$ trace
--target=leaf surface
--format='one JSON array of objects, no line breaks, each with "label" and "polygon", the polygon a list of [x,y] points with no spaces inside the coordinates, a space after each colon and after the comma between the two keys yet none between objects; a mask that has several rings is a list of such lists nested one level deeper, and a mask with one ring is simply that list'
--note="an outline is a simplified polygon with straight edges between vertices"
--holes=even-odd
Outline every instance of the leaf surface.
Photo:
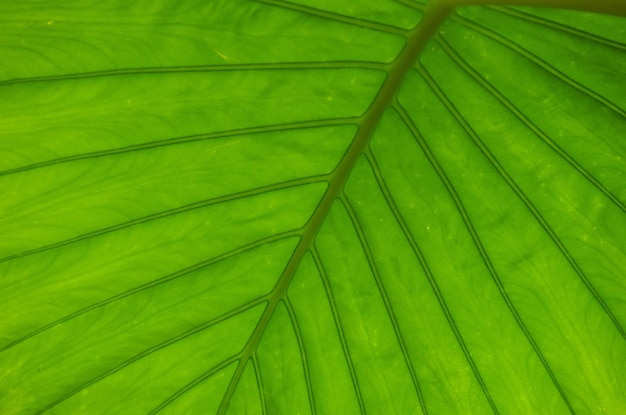
[{"label": "leaf surface", "polygon": [[626,39],[624,2],[551,0],[542,8],[534,1],[491,2],[461,1],[294,1],[268,0],[55,2],[34,0],[0,4],[0,236],[0,410],[3,414],[154,413],[285,414],[624,413],[626,406]]}]

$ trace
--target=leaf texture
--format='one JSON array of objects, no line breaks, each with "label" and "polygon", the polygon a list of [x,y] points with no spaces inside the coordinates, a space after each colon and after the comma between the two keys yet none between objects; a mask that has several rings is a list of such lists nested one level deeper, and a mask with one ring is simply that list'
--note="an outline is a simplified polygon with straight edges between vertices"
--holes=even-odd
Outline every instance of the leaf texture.
[{"label": "leaf texture", "polygon": [[533,1],[496,2],[395,0],[323,1],[244,0],[107,2],[24,0],[0,4],[0,258],[0,409],[3,414],[206,414],[512,414],[625,413],[626,401],[626,11],[621,1],[548,1],[542,9]]}]

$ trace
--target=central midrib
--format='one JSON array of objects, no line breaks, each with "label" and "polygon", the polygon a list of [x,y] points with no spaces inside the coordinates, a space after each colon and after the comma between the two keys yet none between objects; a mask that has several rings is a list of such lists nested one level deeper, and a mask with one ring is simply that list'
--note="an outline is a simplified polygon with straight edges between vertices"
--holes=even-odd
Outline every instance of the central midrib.
[{"label": "central midrib", "polygon": [[300,233],[301,238],[277,284],[268,297],[268,303],[253,333],[239,356],[239,362],[227,389],[218,411],[220,415],[224,414],[248,361],[252,357],[277,306],[285,296],[288,288],[303,257],[311,248],[318,233],[335,200],[340,196],[346,182],[359,157],[364,153],[385,111],[393,101],[406,75],[413,66],[424,48],[453,7],[445,1],[435,1],[425,10],[423,18],[419,25],[407,34],[405,47],[397,59],[388,65],[386,78],[379,92],[369,109],[360,119],[357,133],[344,157],[330,176],[329,185],[320,203]]}]

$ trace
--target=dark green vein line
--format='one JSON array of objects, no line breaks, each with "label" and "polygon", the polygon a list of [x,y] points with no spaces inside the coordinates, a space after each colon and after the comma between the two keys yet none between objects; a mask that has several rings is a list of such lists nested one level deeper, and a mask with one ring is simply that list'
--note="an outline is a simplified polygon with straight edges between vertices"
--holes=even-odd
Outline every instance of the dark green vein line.
[{"label": "dark green vein line", "polygon": [[470,352],[456,323],[448,306],[444,296],[431,270],[425,257],[402,216],[383,178],[374,155],[370,150],[366,155],[376,178],[378,185],[386,200],[388,205],[412,250],[419,262],[424,272],[443,313],[467,362],[486,399],[494,414],[499,414],[498,410]]},{"label": "dark green vein line", "polygon": [[[626,205],[618,198],[598,180],[565,151],[518,109],[488,82],[478,75],[478,79],[482,80],[481,84],[500,99],[509,104],[505,104],[509,110],[519,117],[522,122],[547,145],[551,148],[568,163],[597,188],[622,211],[626,213]],[[610,109],[622,117],[626,119],[626,112],[610,101],[587,88],[567,76],[513,42],[507,40],[485,28],[479,27],[471,27],[474,29],[481,32],[517,52],[529,60],[533,62],[572,87],[589,96]],[[471,74],[476,73],[453,49],[442,36],[436,39],[444,48],[448,54],[453,53],[451,56],[457,63],[462,64]],[[474,24],[464,19],[454,18],[463,24],[474,26]]]},{"label": "dark green vein line", "polygon": [[[252,334],[246,346],[240,355],[240,361],[222,401],[218,414],[224,414],[233,395],[236,387],[240,380],[247,362],[252,359],[256,359],[256,348],[270,319],[273,314],[264,313],[255,330]],[[363,401],[353,363],[351,359],[347,342],[345,338],[332,293],[330,290],[330,285],[316,250],[313,250],[312,254],[319,273],[324,284],[334,318],[339,337],[346,360],[351,376],[352,382],[355,388],[355,393],[361,409],[361,413],[365,413]],[[269,297],[274,297],[271,293]]]},{"label": "dark green vein line", "polygon": [[[251,356],[243,357],[242,356],[247,347],[249,340],[242,350],[232,357],[229,361],[238,361],[237,367],[233,376],[232,377],[222,402],[222,406],[226,401],[228,404],[240,379],[241,374],[247,363],[251,358]],[[209,370],[192,381],[180,389],[174,394],[160,405],[159,408],[162,408],[166,406],[174,400],[183,395],[198,385],[213,374],[214,370]],[[257,382],[260,390],[262,388],[262,384],[260,383],[258,367],[255,366],[255,372],[257,375]],[[267,295],[260,299],[259,304],[267,301]],[[237,379],[234,385],[233,382],[235,378]]]},{"label": "dark green vein line", "polygon": [[[255,362],[257,361],[256,348],[262,337],[264,330],[259,330],[259,327],[266,327],[272,317],[276,307],[272,308],[270,313],[267,312],[271,304],[271,299],[270,299],[254,330],[246,344],[238,356],[239,361],[218,409],[217,415],[224,415],[239,383],[248,362],[252,360]],[[254,370],[257,374],[257,384],[259,388],[263,406],[265,412],[264,396],[262,378],[260,374],[260,370]]]},{"label": "dark green vein line", "polygon": [[254,355],[250,357],[249,362],[252,362],[252,366],[255,374],[255,377],[258,389],[260,404],[261,402],[262,415],[266,415],[268,411],[267,410],[267,403],[263,379],[260,366],[258,357],[255,350]]},{"label": "dark green vein line", "polygon": [[540,58],[511,40],[477,23],[471,21],[463,17],[457,15],[451,17],[451,19],[469,28],[478,32],[512,50],[546,71],[554,76],[562,82],[590,97],[613,111],[626,119],[626,111],[611,101],[575,80],[554,67],[544,60]]},{"label": "dark green vein line", "polygon": [[[626,213],[626,206],[618,199],[596,179],[581,166],[579,165],[577,161],[563,150],[556,144],[498,90],[467,64],[453,49],[444,39],[436,39],[449,56],[479,84],[486,90],[499,100],[498,101],[512,113],[530,130],[547,145],[551,148],[577,171],[597,188],[620,209]],[[587,279],[572,257],[551,228],[543,218],[538,219],[544,228],[550,235],[554,235],[553,239],[566,258],[571,259],[570,263],[585,283]],[[480,140],[484,148],[488,149],[476,134],[472,139]],[[531,211],[537,211],[538,212],[529,200],[527,205],[532,207]],[[489,155],[495,160],[497,159],[489,151]],[[618,320],[614,318],[614,324]],[[624,330],[619,330],[623,334]],[[502,169],[505,174],[507,173]]]},{"label": "dark green vein line", "polygon": [[[266,298],[260,297],[249,302],[230,311],[181,334],[151,347],[132,357],[120,364],[72,390],[56,400],[37,411],[36,414],[42,414],[53,408],[85,389],[118,372],[145,357],[153,353],[163,349],[177,342],[189,337],[213,326],[264,302]],[[217,365],[207,373],[215,373],[221,365]],[[235,358],[231,358],[221,364],[225,367]],[[205,376],[203,380],[209,377]]]},{"label": "dark green vein line", "polygon": [[335,327],[350,376],[354,390],[355,396],[361,412],[361,414],[366,414],[365,407],[354,364],[350,352],[349,347],[343,328],[337,307],[328,276],[322,262],[317,250],[314,246],[311,253],[319,276],[324,287],[329,306],[334,320]]},{"label": "dark green vein line", "polygon": [[312,415],[316,413],[312,384],[307,354],[300,326],[298,323],[297,317],[290,300],[288,296],[285,296],[284,303],[286,308],[297,340],[301,358],[301,362],[303,369],[307,390],[310,410]]},{"label": "dark green vein line", "polygon": [[581,11],[591,13],[598,13],[619,16],[626,16],[626,2],[623,0],[596,0],[592,1],[586,0],[432,0],[435,1],[449,1],[454,7],[469,6],[481,6],[496,5],[536,7],[568,9],[569,10]]},{"label": "dark green vein line", "polygon": [[489,8],[508,15],[554,29],[564,33],[570,34],[591,40],[622,51],[626,51],[626,45],[582,30],[550,20],[529,14],[520,10],[513,9],[509,7],[498,7],[490,6]]},{"label": "dark green vein line", "polygon": [[[619,208],[626,213],[626,206],[609,190],[598,180],[565,151],[537,126],[520,110],[495,87],[485,79],[468,64],[448,43],[444,38],[437,38],[437,41],[452,60],[456,63],[471,76],[474,80],[495,97],[505,107],[513,114],[530,130],[543,142],[554,151],[592,184]],[[626,112],[621,111],[617,113],[626,119]]]},{"label": "dark green vein line", "polygon": [[476,229],[455,188],[441,165],[423,137],[404,109],[401,104],[397,104],[398,112],[416,140],[443,183],[465,225],[480,256],[492,279],[511,314],[537,356],[551,380],[555,388],[563,400],[572,415],[574,411],[565,393],[548,362],[534,338],[518,312],[515,306],[507,293],[503,283],[484,246]]},{"label": "dark green vein line", "polygon": [[445,94],[426,69],[421,67],[417,70],[442,103],[454,117],[464,130],[468,136],[494,168],[525,206],[537,221],[564,257],[581,281],[604,311],[622,337],[626,340],[626,332],[619,321],[599,294],[560,239],[528,197],[507,172],[497,159],[472,128],[471,126]]},{"label": "dark green vein line", "polygon": [[401,4],[410,8],[422,11],[427,7],[427,5],[418,3],[416,0],[393,0],[397,3]]},{"label": "dark green vein line", "polygon": [[[200,384],[207,379],[230,365],[237,360],[235,355],[233,356],[213,368],[207,372],[203,378],[197,378],[193,381],[180,390],[186,391],[191,389]],[[171,396],[149,412],[148,411],[148,415],[153,415],[161,411],[171,403],[177,399],[184,394],[184,392],[178,393],[178,392]]]},{"label": "dark green vein line", "polygon": [[[443,37],[438,37],[436,40],[450,57],[454,61],[476,80],[483,88],[495,96],[500,102],[504,106],[513,114],[530,130],[543,142],[548,146],[593,185],[610,200],[622,211],[626,213],[626,207],[622,201],[618,199],[615,195],[565,151],[535,124],[520,110],[497,89],[477,72],[460,56],[454,50]],[[617,114],[626,118],[626,113],[616,106],[610,106],[613,104],[608,101],[604,102],[599,100],[610,108],[614,110]],[[581,85],[581,89],[585,89]]]},{"label": "dark green vein line", "polygon": [[19,167],[4,171],[0,171],[0,177],[45,167],[81,160],[98,158],[129,153],[139,151],[202,141],[214,140],[239,136],[267,133],[320,128],[334,126],[357,124],[359,117],[346,117],[344,118],[337,118],[269,125],[248,128],[214,132],[166,139],[122,147],[67,156]]},{"label": "dark green vein line", "polygon": [[390,299],[386,290],[363,229],[350,201],[345,194],[341,197],[343,202],[366,257],[374,278],[380,295],[393,328],[396,339],[401,350],[405,364],[409,372],[414,389],[420,403],[423,415],[428,415],[428,412],[418,379],[417,378],[411,359],[408,352],[408,348],[399,324]]},{"label": "dark green vein line", "polygon": [[[399,210],[383,177],[383,175],[373,152],[371,148],[364,154],[376,180],[376,184],[383,196],[397,224],[402,230],[404,235],[410,243],[408,236],[412,235]],[[416,246],[411,245],[415,257],[419,258],[422,254],[414,249]],[[397,113],[396,105],[395,105],[390,108]],[[440,306],[444,306],[440,304]]]},{"label": "dark green vein line", "polygon": [[358,69],[385,70],[387,64],[378,62],[358,61],[332,61],[330,62],[287,62],[265,63],[234,64],[161,67],[129,68],[116,69],[88,72],[12,79],[0,81],[0,87],[14,84],[47,82],[58,81],[120,76],[133,75],[165,74],[180,73],[207,72],[265,71],[272,71],[302,69],[318,70],[329,69]]},{"label": "dark green vein line", "polygon": [[[288,288],[304,255],[314,247],[314,240],[324,220],[338,196],[343,192],[343,188],[356,162],[367,146],[386,108],[391,104],[405,77],[416,61],[418,56],[441,23],[451,11],[451,6],[445,3],[435,3],[425,11],[424,18],[419,26],[408,33],[407,40],[404,48],[398,57],[388,68],[389,75],[385,80],[379,92],[367,112],[361,117],[359,128],[355,137],[342,160],[330,176],[329,186],[301,233],[301,239],[271,295],[269,303],[243,354],[244,358],[250,357],[256,348],[269,321],[277,305],[285,296]],[[217,414],[224,415],[226,408],[226,397],[231,394],[243,370],[240,362]]]},{"label": "dark green vein line", "polygon": [[51,250],[116,231],[117,231],[160,219],[221,203],[248,198],[268,192],[282,190],[314,183],[321,183],[328,179],[328,175],[322,175],[296,179],[279,183],[272,184],[227,195],[217,197],[152,214],[91,232],[74,237],[69,239],[8,256],[0,259],[1,263],[36,254],[42,252]]},{"label": "dark green vein line", "polygon": [[298,231],[294,230],[263,238],[226,252],[207,260],[205,260],[173,273],[146,283],[78,310],[59,319],[49,323],[7,344],[0,349],[0,353],[18,345],[31,338],[55,327],[61,324],[94,310],[105,306],[130,296],[172,281],[217,263],[262,246],[298,235]]},{"label": "dark green vein line", "polygon": [[377,22],[349,16],[344,15],[316,8],[306,6],[281,0],[254,0],[257,2],[298,12],[312,16],[364,28],[386,33],[393,34],[405,37],[408,31],[397,27]]}]

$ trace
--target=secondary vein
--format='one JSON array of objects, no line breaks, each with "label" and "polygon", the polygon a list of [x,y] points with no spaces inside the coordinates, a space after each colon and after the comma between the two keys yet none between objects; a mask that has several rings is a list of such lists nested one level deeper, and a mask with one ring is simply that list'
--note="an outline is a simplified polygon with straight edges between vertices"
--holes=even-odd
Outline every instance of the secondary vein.
[{"label": "secondary vein", "polygon": [[219,415],[225,414],[227,407],[246,365],[247,361],[253,356],[265,330],[277,306],[285,297],[289,286],[304,255],[313,247],[316,236],[336,199],[342,194],[344,186],[358,159],[368,147],[371,138],[384,113],[393,101],[406,75],[414,65],[425,46],[442,22],[454,8],[446,1],[434,1],[425,11],[422,22],[408,34],[405,47],[396,60],[388,65],[387,70],[388,75],[375,99],[369,109],[360,119],[358,131],[346,154],[329,179],[329,185],[321,201],[302,232],[300,241],[274,289],[269,296],[269,301],[255,330],[240,355],[240,360],[218,411]]}]

